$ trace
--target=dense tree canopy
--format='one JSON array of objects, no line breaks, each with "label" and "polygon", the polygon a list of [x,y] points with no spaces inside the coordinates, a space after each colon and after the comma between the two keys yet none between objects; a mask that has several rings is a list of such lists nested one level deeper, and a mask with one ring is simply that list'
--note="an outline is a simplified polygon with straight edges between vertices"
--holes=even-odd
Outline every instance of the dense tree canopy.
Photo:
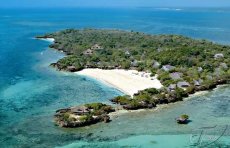
[{"label": "dense tree canopy", "polygon": [[[154,75],[157,74],[159,79],[165,87],[161,90],[158,91],[154,89],[144,90],[135,95],[134,100],[127,96],[115,98],[113,101],[121,104],[129,104],[128,108],[134,108],[151,107],[159,103],[167,103],[180,100],[188,94],[192,93],[196,90],[204,90],[212,88],[219,84],[223,84],[229,82],[230,78],[230,46],[215,44],[209,41],[203,40],[196,40],[179,35],[151,35],[133,31],[129,32],[117,30],[103,30],[89,29],[79,30],[70,29],[41,36],[37,38],[54,38],[56,42],[49,47],[66,52],[67,56],[52,65],[61,70],[74,71],[78,71],[84,68],[92,68],[113,69],[117,68],[124,69],[135,69],[139,71],[146,71],[150,72]],[[171,76],[172,73],[181,73],[180,77],[176,79]],[[179,87],[184,87],[185,85],[186,89]]]}]

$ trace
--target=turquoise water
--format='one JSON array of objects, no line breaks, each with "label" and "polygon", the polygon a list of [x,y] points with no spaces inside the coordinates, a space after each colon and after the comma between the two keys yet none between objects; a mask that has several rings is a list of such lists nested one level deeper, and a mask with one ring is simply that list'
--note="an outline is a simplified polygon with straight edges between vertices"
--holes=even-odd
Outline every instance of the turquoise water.
[{"label": "turquoise water", "polygon": [[[54,62],[65,55],[48,48],[49,42],[42,41],[33,39],[36,35],[68,28],[111,28],[140,31],[153,34],[181,34],[197,38],[205,38],[219,43],[230,44],[230,9],[160,9],[150,8],[120,9],[78,8],[76,9],[37,9],[33,10],[25,9],[4,9],[0,10],[0,122],[0,147],[102,147],[191,147],[190,136],[200,132],[200,127],[215,127],[207,131],[206,135],[221,135],[222,131],[230,122],[230,95],[229,86],[222,87],[205,95],[194,97],[184,102],[179,102],[157,112],[149,111],[125,114],[116,118],[109,124],[102,123],[88,127],[76,129],[63,129],[54,126],[52,119],[53,114],[57,109],[90,102],[110,102],[107,100],[122,93],[95,80],[84,77],[62,72],[58,72],[48,67],[49,63]],[[174,118],[183,113],[190,114],[192,122],[186,126],[179,126],[174,122]],[[218,144],[229,146],[228,136],[230,136],[230,130],[227,128],[222,137],[213,147],[217,146]]]}]

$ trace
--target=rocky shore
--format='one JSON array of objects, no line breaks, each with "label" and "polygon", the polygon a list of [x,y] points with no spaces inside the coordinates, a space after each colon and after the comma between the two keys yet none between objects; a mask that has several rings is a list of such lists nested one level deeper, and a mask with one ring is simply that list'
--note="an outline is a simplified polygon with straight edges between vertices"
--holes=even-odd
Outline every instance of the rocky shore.
[{"label": "rocky shore", "polygon": [[[184,93],[184,90],[179,93],[170,94],[161,90],[163,92],[159,93],[167,98],[154,98],[154,101],[148,100],[145,98],[141,99],[143,100],[134,99],[129,96],[119,96],[114,98],[110,100],[112,103],[116,104],[116,107],[100,103],[94,103],[62,109],[57,110],[55,116],[54,114],[54,119],[57,126],[68,128],[74,128],[88,126],[101,122],[107,123],[111,121],[111,118],[113,118],[113,116],[117,116],[121,115],[118,113],[126,113],[129,111],[139,111],[147,109],[157,109],[157,107],[181,101],[188,96],[196,93],[196,91],[193,91],[189,93]],[[218,81],[218,83],[217,83],[208,89],[202,87],[202,89],[198,92],[206,90],[211,90],[215,88],[219,85],[222,85],[227,83],[224,81]],[[160,91],[152,88],[151,89],[147,89],[138,93],[134,95],[134,97],[139,95],[144,92],[151,91],[151,92],[156,91]]]},{"label": "rocky shore", "polygon": [[57,110],[55,116],[54,115],[55,122],[58,126],[62,127],[71,128],[81,127],[90,125],[95,124],[99,122],[103,122],[107,123],[110,122],[110,118],[108,114],[115,111],[115,110],[112,106],[103,104],[101,103],[94,103],[90,104],[86,104],[81,106],[79,106],[63,109]]}]

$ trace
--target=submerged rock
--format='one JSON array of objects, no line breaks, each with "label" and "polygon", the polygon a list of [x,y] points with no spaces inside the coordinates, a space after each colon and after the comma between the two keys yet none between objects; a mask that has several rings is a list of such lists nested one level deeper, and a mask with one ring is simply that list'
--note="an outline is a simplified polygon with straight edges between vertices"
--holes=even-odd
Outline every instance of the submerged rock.
[{"label": "submerged rock", "polygon": [[180,117],[176,118],[177,123],[180,124],[188,124],[190,120],[189,121],[189,116],[187,115],[181,115]]}]

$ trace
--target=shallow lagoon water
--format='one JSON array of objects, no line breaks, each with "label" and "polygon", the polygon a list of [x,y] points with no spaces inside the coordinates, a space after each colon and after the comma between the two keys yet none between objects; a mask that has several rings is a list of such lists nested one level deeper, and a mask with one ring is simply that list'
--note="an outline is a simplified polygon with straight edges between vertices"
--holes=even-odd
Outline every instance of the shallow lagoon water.
[{"label": "shallow lagoon water", "polygon": [[[48,66],[50,63],[54,62],[65,55],[52,49],[48,48],[49,42],[42,41],[33,39],[36,35],[68,28],[111,28],[141,31],[154,34],[181,34],[197,38],[203,38],[226,44],[230,43],[230,9],[183,9],[179,10],[171,9],[143,9],[139,8],[131,9],[99,9],[80,8],[71,10],[63,9],[37,9],[33,10],[21,9],[0,10],[0,105],[0,147],[8,147],[98,147],[191,147],[190,138],[191,134],[200,132],[200,127],[217,127],[211,128],[206,135],[220,135],[225,126],[230,123],[230,95],[229,86],[225,86],[203,95],[194,97],[183,102],[179,102],[154,112],[150,110],[143,112],[125,114],[114,119],[111,123],[107,124],[102,123],[87,127],[76,129],[64,129],[54,126],[52,119],[55,110],[62,108],[89,102],[110,102],[107,100],[122,93],[115,89],[89,78],[68,73],[58,72]],[[189,114],[192,121],[189,125],[185,126],[178,125],[174,122],[174,118],[179,115],[184,113]],[[227,129],[220,141],[219,144],[229,145],[228,141],[229,129]]]},{"label": "shallow lagoon water", "polygon": [[[97,141],[101,141],[98,147],[108,147],[108,145],[112,145],[115,147],[122,147],[124,146],[131,147],[191,147],[195,143],[203,130],[203,134],[201,136],[203,140],[200,145],[213,142],[215,139],[220,138],[215,144],[204,146],[207,147],[217,147],[221,145],[221,147],[229,147],[230,129],[229,125],[230,121],[229,116],[229,99],[228,101],[229,86],[223,86],[212,92],[204,94],[200,96],[194,96],[183,102],[179,102],[155,111],[151,110],[125,114],[115,119],[109,124],[105,126],[97,125],[91,127],[88,130],[94,134],[90,136],[92,139],[96,138],[100,139],[95,142],[84,143],[80,142],[66,146],[67,148],[77,146],[88,147],[98,145]],[[177,123],[173,122],[175,117],[184,113],[189,114],[192,121],[187,125],[178,125]],[[113,139],[106,139],[110,142],[105,142],[102,140],[109,137]],[[191,138],[191,136],[196,136],[196,138]],[[220,100],[216,98],[223,98]]]}]

